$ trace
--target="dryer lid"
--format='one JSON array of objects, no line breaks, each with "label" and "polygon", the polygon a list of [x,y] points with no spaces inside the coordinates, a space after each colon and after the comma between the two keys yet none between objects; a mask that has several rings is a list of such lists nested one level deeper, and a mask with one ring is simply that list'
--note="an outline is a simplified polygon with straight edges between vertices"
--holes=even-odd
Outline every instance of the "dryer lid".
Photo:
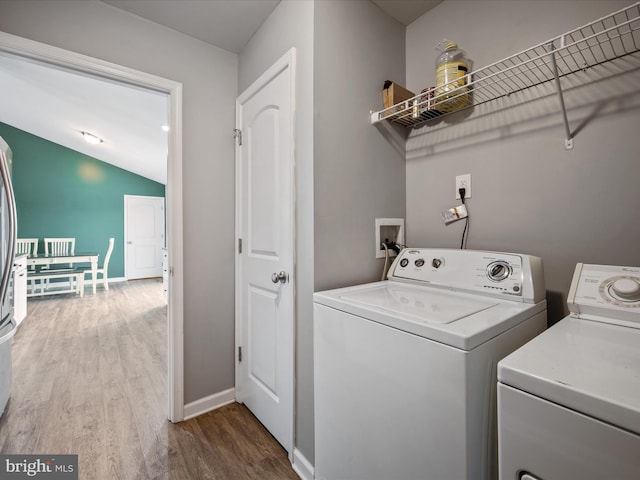
[{"label": "dryer lid", "polygon": [[589,320],[567,317],[502,360],[498,365],[498,380],[502,383],[614,425],[640,434],[640,329]]}]

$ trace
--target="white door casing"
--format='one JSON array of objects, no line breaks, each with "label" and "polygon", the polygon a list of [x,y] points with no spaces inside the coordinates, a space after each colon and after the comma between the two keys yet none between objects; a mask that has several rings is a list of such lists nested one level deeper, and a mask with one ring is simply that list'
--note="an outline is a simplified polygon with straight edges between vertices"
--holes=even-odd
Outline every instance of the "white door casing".
[{"label": "white door casing", "polygon": [[125,223],[125,275],[128,280],[135,279],[158,277],[162,276],[162,250],[165,246],[165,229],[164,198],[148,196],[124,195],[125,211],[124,215]]},{"label": "white door casing", "polygon": [[247,406],[292,456],[293,452],[294,386],[294,268],[295,264],[294,221],[295,204],[294,185],[294,133],[295,49],[291,49],[238,97],[236,104],[236,127],[240,132],[236,146],[236,226],[238,245],[236,268],[236,346],[241,355],[236,356],[236,398]]}]

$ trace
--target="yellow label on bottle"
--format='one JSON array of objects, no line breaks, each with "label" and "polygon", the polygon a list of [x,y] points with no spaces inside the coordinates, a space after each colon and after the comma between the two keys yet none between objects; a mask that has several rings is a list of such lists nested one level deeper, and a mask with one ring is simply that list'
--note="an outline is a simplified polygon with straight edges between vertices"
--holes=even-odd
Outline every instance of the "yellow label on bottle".
[{"label": "yellow label on bottle", "polygon": [[469,68],[467,62],[449,62],[439,65],[436,69],[436,88],[435,92],[436,100],[435,109],[445,112],[449,112],[463,108],[470,104],[470,98],[466,88],[467,80],[467,75]]}]

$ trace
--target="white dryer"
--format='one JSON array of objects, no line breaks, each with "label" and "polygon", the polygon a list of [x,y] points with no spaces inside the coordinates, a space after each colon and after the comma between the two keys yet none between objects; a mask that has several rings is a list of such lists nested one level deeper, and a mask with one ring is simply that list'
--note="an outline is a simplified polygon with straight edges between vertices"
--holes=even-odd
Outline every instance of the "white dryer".
[{"label": "white dryer", "polygon": [[499,444],[500,480],[600,480],[604,479],[635,480],[640,479],[640,268],[577,264],[568,297],[570,315],[500,362],[498,366]]},{"label": "white dryer", "polygon": [[532,256],[504,253],[439,249],[404,249],[396,259],[386,281],[315,293],[314,302],[315,478],[319,480],[418,480],[481,480],[497,478],[496,384],[496,365],[499,360],[546,329],[546,303],[541,259]]}]

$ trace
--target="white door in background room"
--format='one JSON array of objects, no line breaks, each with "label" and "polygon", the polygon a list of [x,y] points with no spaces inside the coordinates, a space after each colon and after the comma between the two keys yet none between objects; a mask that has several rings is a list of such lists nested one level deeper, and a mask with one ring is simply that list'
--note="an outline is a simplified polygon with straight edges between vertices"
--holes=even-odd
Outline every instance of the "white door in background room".
[{"label": "white door in background room", "polygon": [[294,306],[294,154],[293,126],[295,63],[295,49],[291,49],[238,97],[236,104],[236,217],[238,246],[236,268],[236,331],[237,345],[236,372],[236,398],[246,405],[288,452],[292,459],[293,442]]},{"label": "white door in background room", "polygon": [[165,246],[165,199],[160,197],[125,195],[125,275],[128,280],[157,277],[162,277],[162,250]]}]

